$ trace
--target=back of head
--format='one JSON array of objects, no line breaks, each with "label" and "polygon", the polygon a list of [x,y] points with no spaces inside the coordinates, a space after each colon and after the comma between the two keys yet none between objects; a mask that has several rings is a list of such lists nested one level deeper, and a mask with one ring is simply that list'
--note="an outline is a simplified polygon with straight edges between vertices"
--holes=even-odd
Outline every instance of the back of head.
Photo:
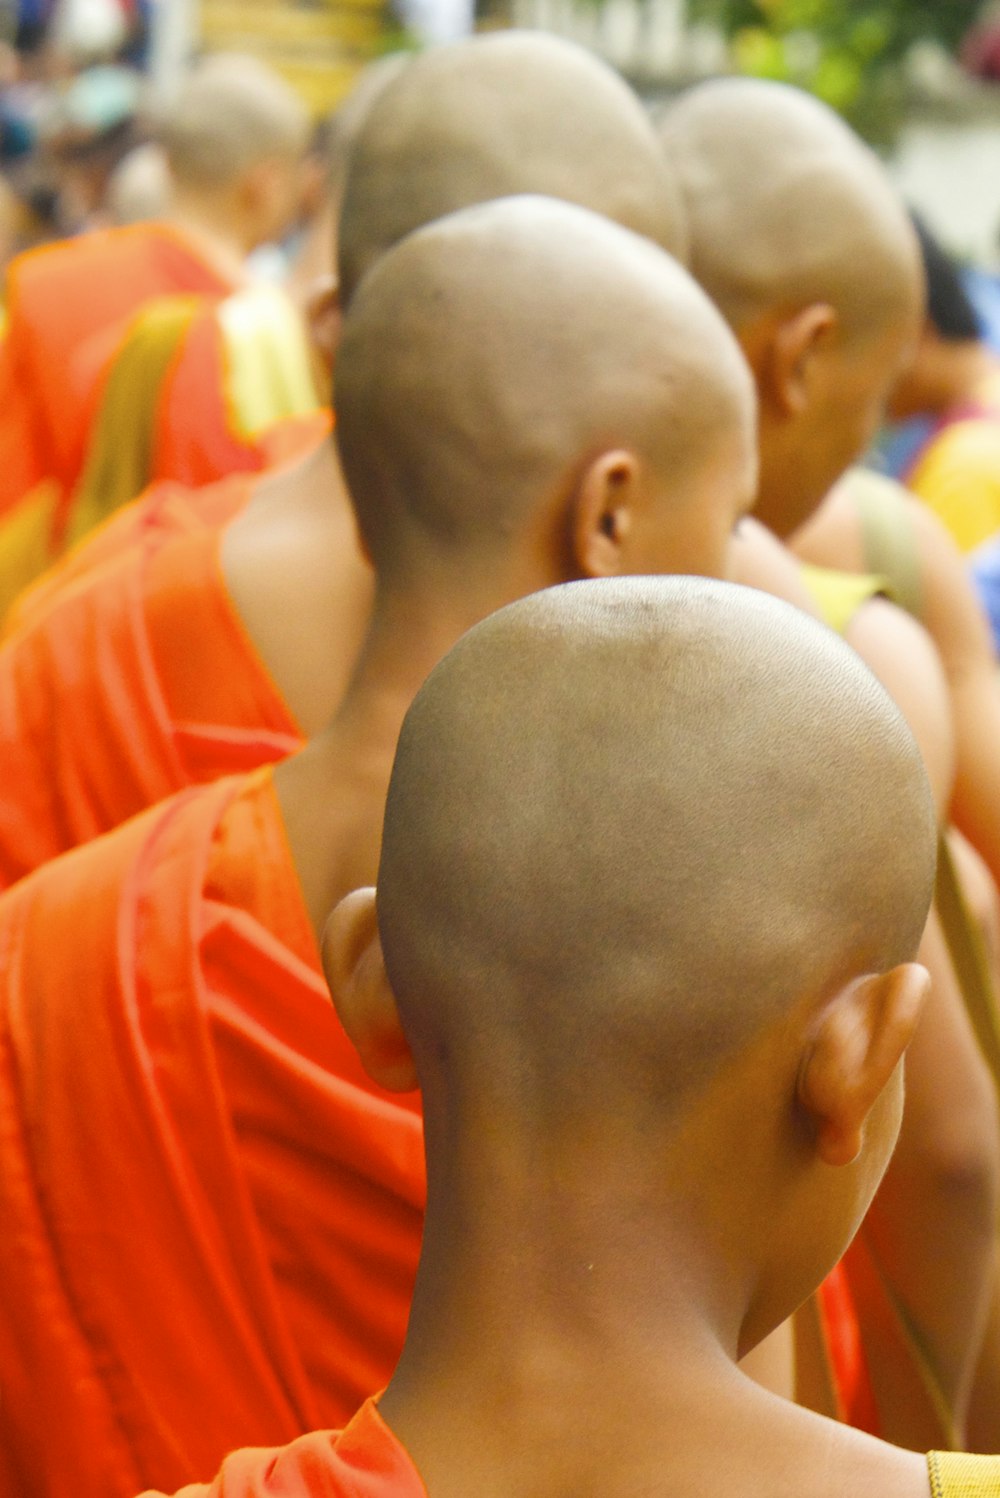
[{"label": "back of head", "polygon": [[[752,482],[755,443],[754,402],[750,374],[730,330],[685,270],[651,243],[582,208],[538,197],[522,196],[466,209],[415,232],[382,257],[366,277],[349,307],[335,370],[337,442],[365,541],[382,581],[405,582],[427,565],[462,562],[453,572],[456,586],[480,567],[493,571],[541,523],[559,525],[574,481],[599,452],[619,448],[636,453],[683,507],[694,479],[734,451],[746,482]],[[730,527],[742,496],[728,497]]]},{"label": "back of head", "polygon": [[228,187],[260,161],[277,158],[295,160],[305,151],[309,135],[308,114],[295,93],[275,72],[253,57],[236,54],[215,54],[202,59],[191,69],[162,117],[159,133],[172,174],[180,187],[202,192]]},{"label": "back of head", "polygon": [[929,322],[943,342],[976,342],[982,337],[982,331],[976,311],[962,281],[958,266],[918,214],[912,212],[911,217],[917,234],[927,287],[927,313]]},{"label": "back of head", "polygon": [[681,189],[690,229],[689,263],[698,280],[738,331],[763,312],[816,302],[831,303],[849,335],[884,331],[897,317],[913,318],[918,272],[917,248],[907,216],[876,157],[830,109],[805,93],[785,85],[746,79],[725,79],[697,86],[665,110],[659,132]]},{"label": "back of head", "polygon": [[412,230],[461,208],[511,194],[532,193],[560,198],[600,212],[676,253],[683,253],[684,231],[677,196],[642,106],[623,81],[596,58],[572,44],[540,33],[509,32],[480,37],[432,50],[410,64],[379,97],[356,144],[349,168],[340,235],[340,282],[345,299],[377,257]]},{"label": "back of head", "polygon": [[327,171],[327,184],[329,196],[338,207],[343,198],[349,161],[357,140],[373,107],[382,93],[399,75],[412,59],[408,53],[393,53],[376,60],[362,70],[349,93],[327,120],[324,147]]},{"label": "back of head", "polygon": [[842,984],[912,958],[926,917],[934,870],[935,818],[918,750],[900,714],[863,664],[836,636],[793,608],[755,590],[690,578],[577,582],[515,602],[470,631],[429,677],[404,723],[388,798],[378,888],[379,927],[388,971],[424,1082],[445,1076],[453,1100],[576,1129],[599,1118],[669,1120],[675,1107],[761,1032],[807,1000],[820,1004]]}]

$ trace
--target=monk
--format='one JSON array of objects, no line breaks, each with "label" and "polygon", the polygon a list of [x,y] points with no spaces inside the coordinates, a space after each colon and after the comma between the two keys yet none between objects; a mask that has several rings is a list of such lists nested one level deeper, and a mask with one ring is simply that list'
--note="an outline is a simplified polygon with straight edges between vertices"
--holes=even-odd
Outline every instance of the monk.
[{"label": "monk", "polygon": [[4,415],[0,428],[0,514],[5,520],[1,555],[27,547],[26,534],[38,537],[38,555],[56,553],[71,520],[70,505],[107,373],[131,318],[151,299],[173,292],[216,298],[227,296],[244,282],[244,259],[251,248],[281,232],[293,211],[300,159],[309,127],[304,109],[283,83],[253,59],[217,57],[200,64],[180,90],[163,125],[163,138],[174,186],[173,209],[165,221],[110,230],[26,254],[9,266],[6,299],[10,325],[0,351],[0,390]]},{"label": "monk", "polygon": [[[330,1012],[316,942],[332,903],[375,872],[385,790],[401,717],[428,670],[468,625],[509,599],[567,578],[646,570],[721,573],[732,527],[751,501],[756,469],[750,377],[729,331],[687,274],[652,244],[582,209],[531,196],[472,209],[419,231],[382,258],[353,300],[337,365],[338,440],[378,581],[371,625],[349,692],[329,729],[283,767],[191,790],[36,872],[0,901],[1,1004],[0,1313],[0,1492],[30,1491],[39,1498],[126,1498],[147,1483],[172,1488],[249,1440],[279,1441],[344,1419],[388,1377],[402,1342],[420,1237],[424,1188],[417,1098],[394,1099],[366,1082]],[[415,370],[434,423],[408,412]],[[483,392],[509,391],[481,421]],[[557,379],[569,360],[580,378]]]},{"label": "monk", "polygon": [[239,471],[257,472],[314,447],[327,421],[331,357],[337,328],[336,288],[331,282],[347,159],[366,116],[378,96],[408,60],[398,53],[369,66],[327,125],[325,180],[285,285],[253,284],[224,299],[159,298],[134,320],[111,370],[88,446],[87,461],[75,498],[69,541],[84,535],[151,483],[168,480],[196,489]]},{"label": "monk", "polygon": [[927,316],[913,358],[893,390],[888,413],[897,420],[924,418],[910,450],[896,460],[894,472],[937,514],[963,552],[971,552],[1000,532],[1000,359],[987,343],[958,269],[924,223],[915,216],[928,288]]},{"label": "monk", "polygon": [[[0,788],[0,884],[6,886],[57,853],[95,836],[185,785],[278,759],[325,725],[339,702],[369,618],[371,570],[362,557],[333,447],[322,443],[302,465],[254,488],[235,482],[212,496],[220,518],[214,528],[162,544],[163,527],[155,524],[153,544],[60,596],[60,604],[17,632],[0,657],[0,756],[9,769]],[[597,210],[675,251],[683,246],[683,223],[657,140],[638,100],[616,75],[581,49],[540,35],[508,34],[443,48],[410,64],[370,104],[349,170],[343,227],[345,300],[353,292],[361,260],[373,261],[400,236],[456,206],[517,190],[552,193]],[[436,158],[439,170],[413,178],[413,151]],[[386,204],[396,217],[387,228]]]},{"label": "monk", "polygon": [[[887,395],[913,354],[922,315],[922,270],[913,227],[875,157],[826,106],[793,89],[749,80],[725,80],[696,87],[666,111],[660,132],[688,211],[691,269],[733,327],[755,376],[760,410],[760,484],[755,514],[781,539],[792,535],[871,440]],[[914,1049],[910,1094],[899,1152],[865,1228],[861,1249],[871,1251],[863,1281],[884,1280],[907,1335],[899,1337],[901,1359],[909,1342],[914,1367],[925,1371],[933,1408],[950,1411],[948,1438],[960,1440],[990,1295],[999,1149],[995,1090],[948,967],[935,918],[924,954],[932,962],[936,986]],[[911,622],[883,599],[857,612],[845,636],[875,668],[887,647],[897,665],[890,691],[904,705]],[[903,1443],[920,1444],[928,1427],[927,1395],[917,1386],[908,1397],[898,1391],[907,1378],[905,1365],[884,1368],[879,1410],[881,1432]],[[941,1226],[932,1240],[913,1228],[930,1214]],[[956,1070],[940,1064],[944,1044]]]},{"label": "monk", "polygon": [[936,822],[920,755],[900,715],[851,650],[800,613],[757,592],[689,578],[572,584],[516,603],[474,628],[434,671],[405,719],[389,790],[377,887],[358,889],[338,904],[325,931],[324,962],[339,1014],[369,1073],[387,1088],[423,1089],[429,1193],[424,1243],[405,1348],[386,1390],[365,1404],[341,1436],[317,1431],[278,1451],[243,1451],[229,1458],[212,1486],[186,1486],[177,1498],[335,1498],[668,1493],[808,1494],[812,1498],[991,1498],[1000,1488],[1000,1458],[908,1453],[775,1398],[742,1376],[734,1361],[791,1312],[849,1244],[885,1168],[901,1123],[904,1049],[916,1026],[929,977],[913,960],[933,890]]}]

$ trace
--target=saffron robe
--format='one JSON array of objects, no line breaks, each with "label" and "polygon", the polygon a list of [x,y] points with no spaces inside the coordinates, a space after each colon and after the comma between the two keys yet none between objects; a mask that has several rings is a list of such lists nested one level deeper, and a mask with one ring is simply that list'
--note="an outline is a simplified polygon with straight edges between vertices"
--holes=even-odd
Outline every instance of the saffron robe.
[{"label": "saffron robe", "polygon": [[[228,1456],[216,1480],[209,1485],[197,1484],[185,1486],[174,1498],[427,1498],[426,1488],[406,1450],[383,1421],[373,1400],[367,1401],[343,1432],[314,1432],[279,1450],[247,1449]],[[140,1498],[166,1498],[163,1494],[146,1493]]]},{"label": "saffron robe", "polygon": [[172,293],[192,293],[213,298],[226,297],[236,286],[209,264],[191,241],[166,224],[149,223],[104,231],[25,253],[14,260],[8,270],[6,303],[9,323],[0,349],[0,516],[49,481],[58,491],[52,522],[57,533],[66,522],[65,507],[80,474],[89,433],[108,370],[131,317],[145,302]]},{"label": "saffron robe", "polygon": [[[136,545],[159,544],[162,540],[206,526],[220,529],[243,508],[251,491],[246,475],[255,469],[242,470],[205,486],[192,487],[173,481],[158,481],[136,498],[115,511],[23,591],[9,608],[3,626],[3,638],[37,619],[60,593],[99,566],[124,554]],[[331,429],[330,412],[318,412],[306,417],[279,422],[262,434],[258,449],[261,472],[278,469],[297,460],[325,440]]]},{"label": "saffron robe", "polygon": [[[98,567],[62,593],[34,623],[21,628],[0,650],[0,885],[3,889],[60,853],[100,835],[181,788],[277,761],[301,746],[302,736],[233,607],[219,567],[220,528],[198,525],[183,533],[153,539]],[[214,495],[216,513],[237,512],[248,500],[253,485],[233,483]]]},{"label": "saffron robe", "polygon": [[223,300],[187,297],[160,298],[141,311],[132,323],[111,370],[89,444],[86,467],[74,497],[66,533],[75,542],[153,482],[169,479],[196,488],[240,471],[255,472],[293,454],[296,431],[300,449],[311,444],[321,412],[310,362],[311,354],[302,317],[285,294],[274,286],[251,286]]},{"label": "saffron robe", "polygon": [[419,1097],[384,1094],[367,1079],[331,1005],[267,770],[183,792],[106,836],[47,865],[0,899],[0,1285],[0,1492],[7,1498],[128,1498],[148,1486],[169,1490],[217,1470],[227,1452],[249,1444],[282,1444],[314,1429],[339,1427],[388,1380],[402,1344],[419,1250],[425,1187]]}]

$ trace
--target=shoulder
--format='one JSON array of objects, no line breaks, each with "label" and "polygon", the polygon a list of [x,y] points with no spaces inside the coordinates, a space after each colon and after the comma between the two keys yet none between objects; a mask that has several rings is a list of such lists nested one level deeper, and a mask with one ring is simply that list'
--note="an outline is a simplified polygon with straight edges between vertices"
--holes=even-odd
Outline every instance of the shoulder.
[{"label": "shoulder", "polygon": [[876,598],[862,605],[851,621],[844,636],[878,678],[905,717],[920,748],[939,810],[943,813],[950,799],[954,775],[954,741],[951,706],[945,674],[936,648],[928,632],[909,615],[885,599]]}]

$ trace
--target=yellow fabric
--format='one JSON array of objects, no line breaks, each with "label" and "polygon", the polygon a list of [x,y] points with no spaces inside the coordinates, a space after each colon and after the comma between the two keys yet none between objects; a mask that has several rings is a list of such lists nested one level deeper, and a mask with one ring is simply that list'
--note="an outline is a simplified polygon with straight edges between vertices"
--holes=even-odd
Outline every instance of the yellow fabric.
[{"label": "yellow fabric", "polygon": [[0,521],[0,621],[4,617],[16,597],[49,566],[52,556],[52,536],[56,510],[60,495],[58,485],[46,480],[22,500],[17,507]]},{"label": "yellow fabric", "polygon": [[158,396],[165,374],[197,312],[205,304],[200,296],[177,295],[161,298],[145,307],[134,320],[109,375],[89,446],[86,465],[76,493],[63,544],[70,545],[82,538],[122,505],[132,500],[146,487],[150,476]]},{"label": "yellow fabric", "polygon": [[921,562],[916,535],[907,503],[907,491],[895,480],[863,468],[854,468],[843,482],[854,505],[861,527],[864,558],[867,571],[888,578],[891,584],[893,601],[918,620],[922,619],[924,605]]},{"label": "yellow fabric", "polygon": [[907,478],[907,486],[937,514],[964,552],[972,551],[1000,530],[1000,420],[976,416],[950,423],[930,440]]},{"label": "yellow fabric", "polygon": [[878,595],[889,591],[887,579],[876,575],[848,573],[801,563],[801,577],[825,623],[843,636],[854,616],[865,602]]},{"label": "yellow fabric", "polygon": [[1000,1498],[1000,1456],[985,1456],[962,1453],[930,1452],[927,1457],[931,1493],[933,1498]]},{"label": "yellow fabric", "polygon": [[231,428],[239,437],[251,438],[281,420],[305,414],[317,408],[317,397],[312,375],[308,345],[302,320],[288,296],[275,287],[257,286],[232,295],[220,304],[217,313],[223,339],[226,376],[225,389]]}]

